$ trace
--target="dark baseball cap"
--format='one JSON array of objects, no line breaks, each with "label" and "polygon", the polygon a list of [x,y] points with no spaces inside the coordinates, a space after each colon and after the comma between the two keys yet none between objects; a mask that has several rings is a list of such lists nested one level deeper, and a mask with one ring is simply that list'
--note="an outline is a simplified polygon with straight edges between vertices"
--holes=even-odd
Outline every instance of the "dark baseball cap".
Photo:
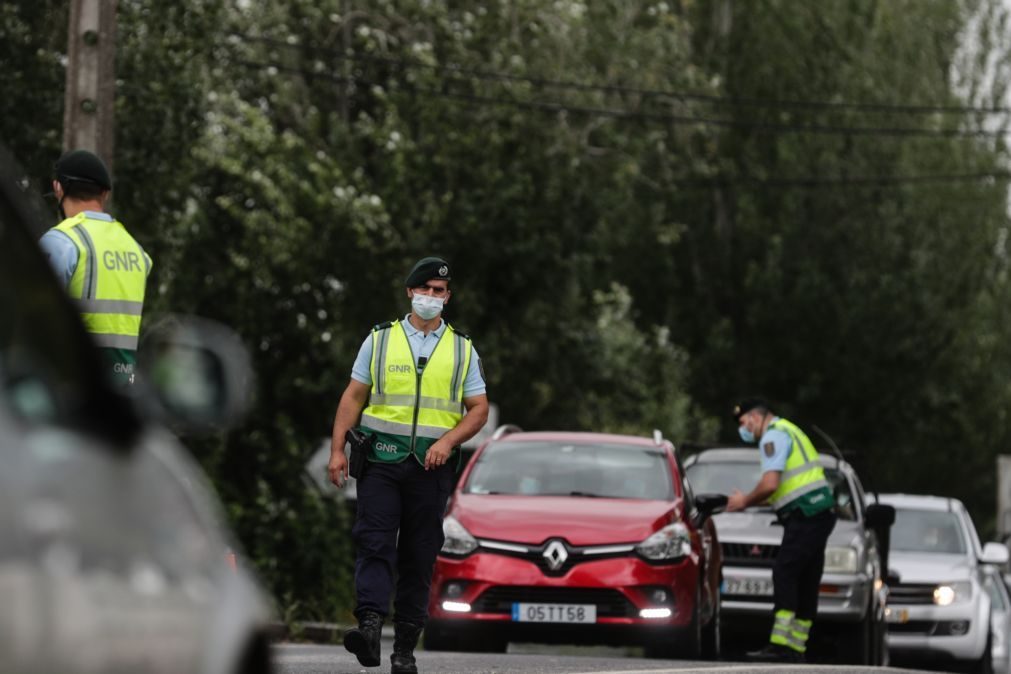
[{"label": "dark baseball cap", "polygon": [[756,408],[770,409],[769,403],[764,398],[758,397],[748,397],[742,399],[734,405],[732,413],[733,419],[736,421],[744,414]]},{"label": "dark baseball cap", "polygon": [[112,179],[107,167],[103,161],[95,154],[86,150],[74,150],[63,154],[56,163],[54,169],[57,181],[64,186],[73,182],[94,184],[107,190],[112,190]]}]

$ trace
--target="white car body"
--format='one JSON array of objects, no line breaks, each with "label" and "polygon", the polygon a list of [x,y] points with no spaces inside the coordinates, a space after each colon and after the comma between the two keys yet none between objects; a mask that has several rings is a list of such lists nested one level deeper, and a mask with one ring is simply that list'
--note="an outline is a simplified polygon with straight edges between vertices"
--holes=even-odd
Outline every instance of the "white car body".
[{"label": "white car body", "polygon": [[898,583],[891,584],[889,595],[889,624],[888,645],[893,659],[913,662],[926,660],[941,667],[951,664],[961,668],[987,670],[983,663],[990,658],[991,600],[983,585],[982,559],[999,562],[1000,548],[1006,561],[1007,549],[998,544],[981,545],[969,513],[961,502],[954,498],[897,494],[882,494],[881,501],[896,507],[897,517],[893,532],[889,562],[890,571],[898,576]]}]

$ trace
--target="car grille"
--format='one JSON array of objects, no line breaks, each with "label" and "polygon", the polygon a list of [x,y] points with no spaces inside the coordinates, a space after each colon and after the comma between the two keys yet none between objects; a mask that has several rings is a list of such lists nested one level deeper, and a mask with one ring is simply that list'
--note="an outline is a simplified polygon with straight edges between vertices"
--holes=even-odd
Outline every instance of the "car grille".
[{"label": "car grille", "polygon": [[635,608],[622,593],[613,589],[599,588],[564,588],[513,586],[493,586],[485,591],[472,605],[474,612],[488,613],[511,614],[513,603],[585,604],[596,605],[598,617],[633,617],[637,614]]},{"label": "car grille", "polygon": [[770,568],[774,565],[779,546],[758,544],[723,542],[721,546],[724,565],[760,567]]},{"label": "car grille", "polygon": [[901,583],[889,586],[888,604],[893,605],[928,605],[934,603],[934,591],[937,585],[931,584],[923,584]]}]

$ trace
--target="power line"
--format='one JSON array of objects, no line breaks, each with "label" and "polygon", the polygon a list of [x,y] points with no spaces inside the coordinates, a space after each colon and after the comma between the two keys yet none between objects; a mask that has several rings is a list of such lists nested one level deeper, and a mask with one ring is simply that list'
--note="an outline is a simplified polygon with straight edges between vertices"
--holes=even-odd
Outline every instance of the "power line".
[{"label": "power line", "polygon": [[[1011,135],[1011,130],[998,131],[957,129],[932,129],[912,127],[877,127],[813,124],[795,124],[715,118],[667,113],[655,113],[624,109],[577,105],[552,101],[510,99],[463,92],[425,88],[409,83],[406,89],[413,93],[452,99],[483,106],[506,106],[556,114],[561,113],[585,116],[644,121],[663,122],[673,124],[745,129],[776,133],[808,133],[824,135],[875,136],[942,138],[1001,138]],[[362,77],[343,77],[280,64],[237,60],[237,64],[256,69],[272,69],[345,84],[357,83],[372,86],[382,86],[379,82]]]},{"label": "power line", "polygon": [[[680,178],[671,180],[669,184],[696,187],[786,188],[790,187],[811,188],[824,188],[845,186],[856,187],[876,187],[886,185],[974,182],[988,180],[1011,180],[1011,171],[984,171],[964,174],[943,174],[856,176],[827,178],[775,178],[767,179],[746,177],[734,178]],[[236,65],[261,70],[268,69],[345,84],[350,83],[373,84],[361,78],[347,78],[327,73],[318,73],[291,66],[240,60],[235,60]],[[458,95],[424,90],[419,93],[453,97]],[[531,102],[511,101],[503,99],[501,103],[532,104]],[[551,112],[558,112],[556,104],[551,104]]]},{"label": "power line", "polygon": [[340,60],[380,63],[407,69],[424,69],[463,75],[473,78],[491,81],[528,83],[535,86],[589,92],[620,93],[656,97],[676,98],[682,100],[737,107],[753,107],[779,109],[842,110],[865,112],[915,114],[1011,114],[1011,108],[999,106],[989,107],[942,105],[924,105],[784,99],[777,100],[743,97],[730,97],[686,91],[653,89],[630,86],[580,82],[514,74],[456,65],[430,64],[407,59],[357,53],[346,53],[334,48],[286,41],[262,36],[253,36],[232,32],[233,36],[247,42],[255,42],[289,48],[303,47],[315,52],[321,52]]}]

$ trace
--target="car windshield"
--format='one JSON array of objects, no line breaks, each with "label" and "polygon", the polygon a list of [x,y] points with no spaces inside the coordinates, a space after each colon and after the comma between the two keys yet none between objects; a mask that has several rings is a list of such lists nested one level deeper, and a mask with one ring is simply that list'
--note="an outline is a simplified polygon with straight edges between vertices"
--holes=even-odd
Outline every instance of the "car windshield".
[{"label": "car windshield", "polygon": [[669,462],[663,450],[633,445],[551,442],[500,442],[488,446],[478,457],[464,489],[468,494],[510,494],[536,496],[566,496],[661,500],[673,499]]},{"label": "car windshield", "polygon": [[[761,478],[760,463],[748,461],[704,461],[694,463],[686,468],[687,475],[695,493],[712,493],[731,494],[736,489],[748,494]],[[841,471],[826,466],[825,473],[826,479],[831,486],[835,497],[837,515],[842,519],[853,521],[857,519],[855,503],[849,482]]]},{"label": "car windshield", "polygon": [[966,548],[958,518],[953,512],[902,508],[896,508],[896,519],[891,531],[891,547],[892,551],[952,554],[965,554]]}]

